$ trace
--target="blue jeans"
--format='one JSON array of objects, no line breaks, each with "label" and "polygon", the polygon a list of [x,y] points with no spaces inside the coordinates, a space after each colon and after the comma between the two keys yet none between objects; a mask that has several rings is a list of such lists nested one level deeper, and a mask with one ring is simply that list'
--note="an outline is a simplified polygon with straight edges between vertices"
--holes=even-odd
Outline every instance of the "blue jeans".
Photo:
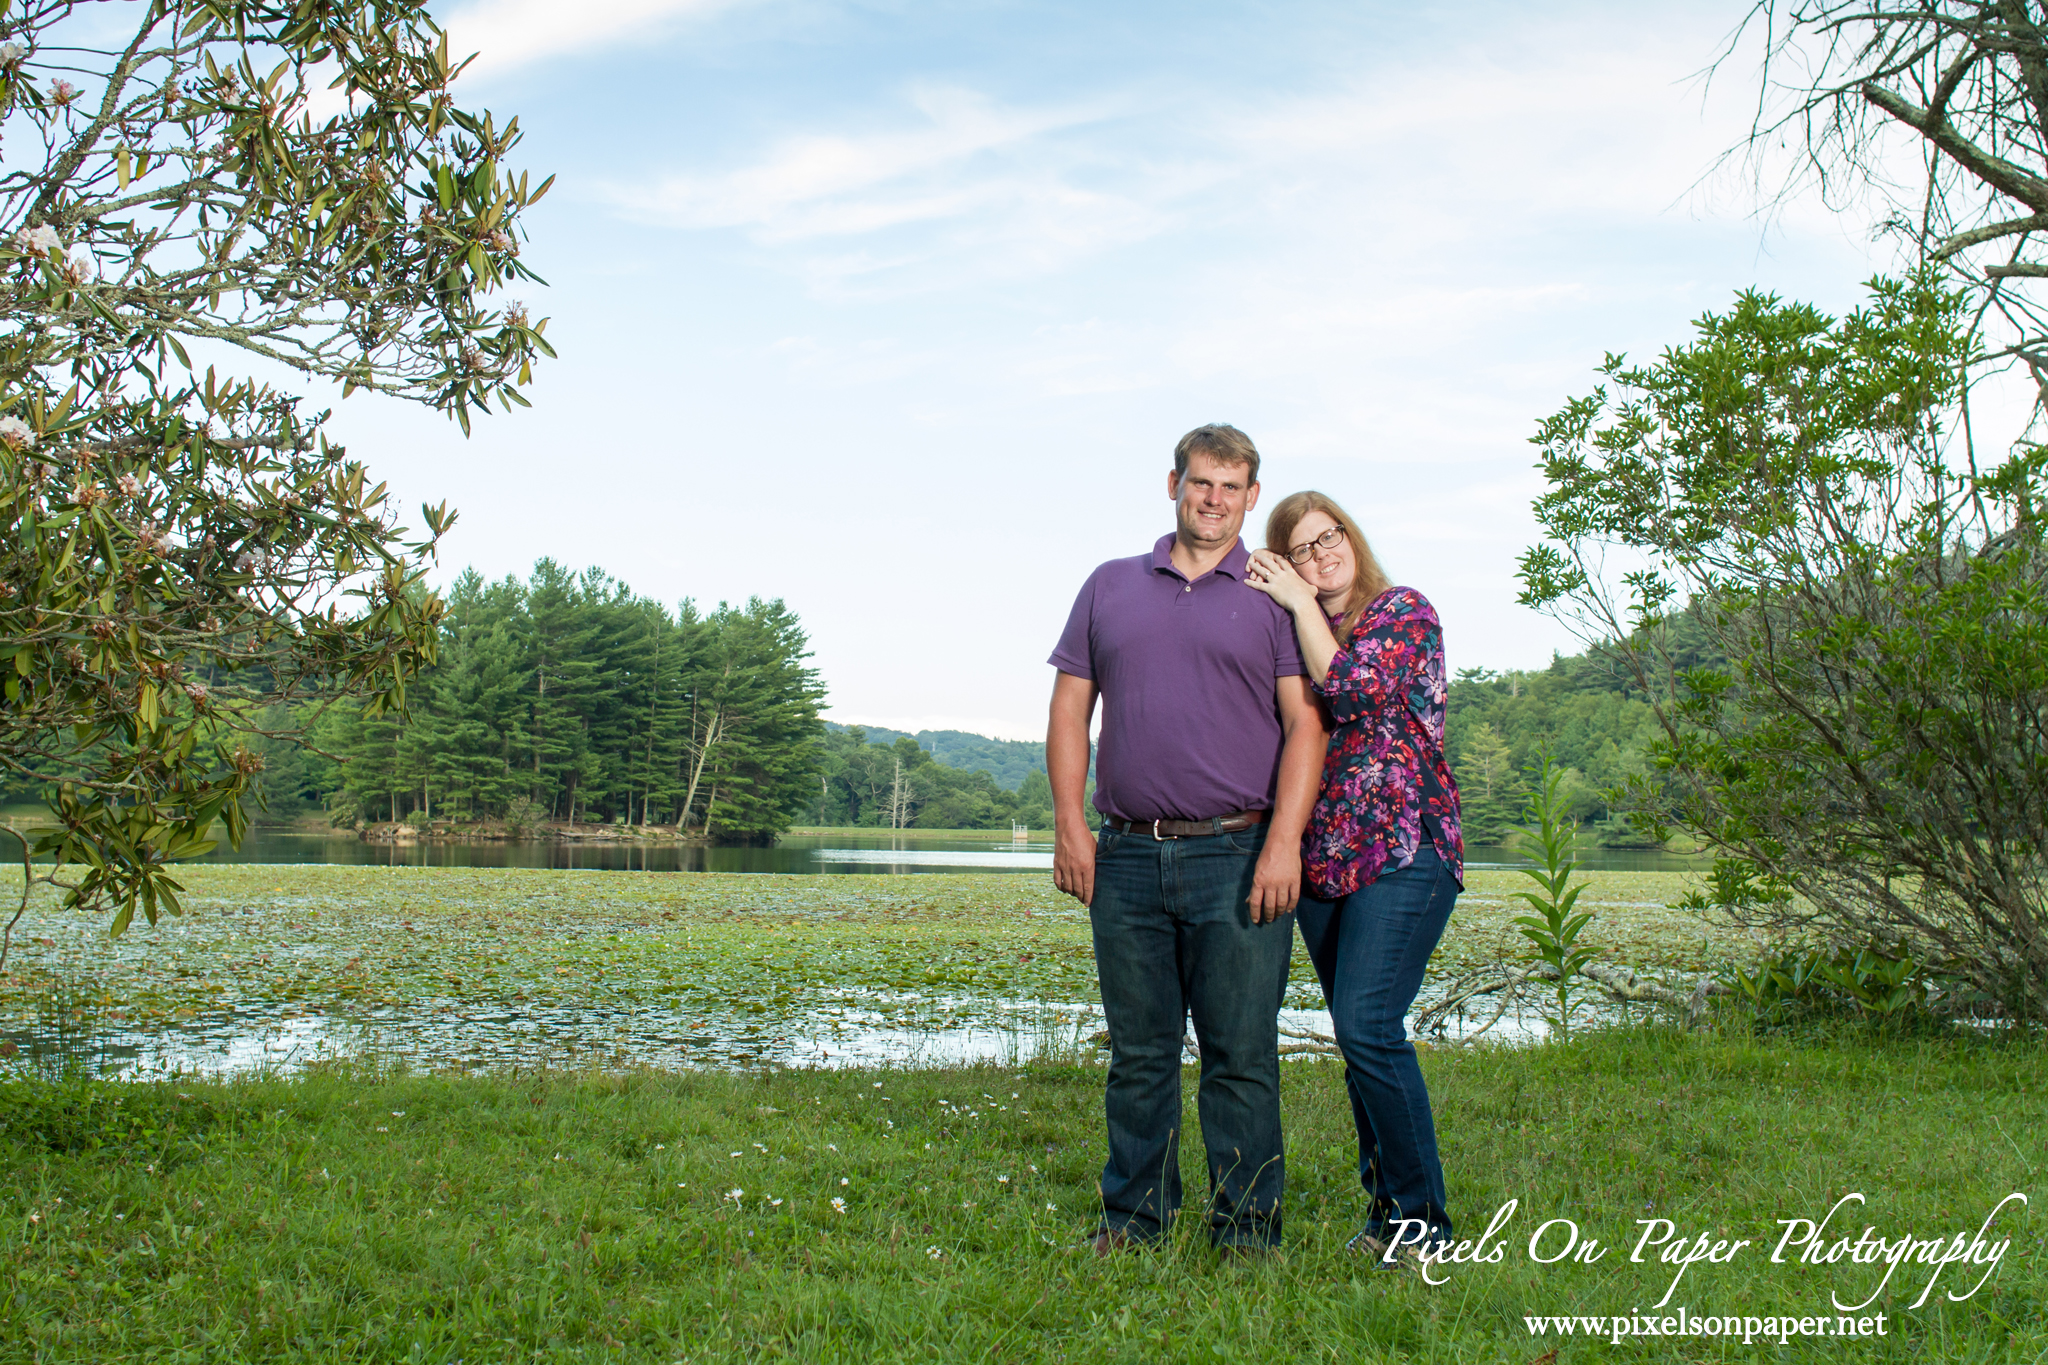
[{"label": "blue jeans", "polygon": [[1201,1054],[1198,1109],[1211,1181],[1210,1236],[1215,1244],[1272,1245],[1280,1238],[1284,1172],[1278,1081],[1277,1020],[1292,950],[1292,917],[1254,925],[1247,905],[1266,827],[1259,824],[1239,833],[1165,840],[1104,828],[1098,839],[1091,923],[1111,1052],[1105,1099],[1109,1155],[1101,1180],[1105,1227],[1144,1242],[1162,1236],[1179,1210],[1182,1194],[1178,1162],[1184,1021],[1191,1015]]},{"label": "blue jeans", "polygon": [[1346,1082],[1359,1140],[1361,1180],[1371,1199],[1366,1228],[1374,1232],[1396,1219],[1422,1219],[1429,1227],[1424,1245],[1449,1238],[1452,1232],[1429,1097],[1404,1021],[1461,889],[1426,841],[1409,867],[1387,873],[1373,883],[1333,902],[1302,897],[1296,918],[1331,1012],[1334,1035],[1346,1064]]}]

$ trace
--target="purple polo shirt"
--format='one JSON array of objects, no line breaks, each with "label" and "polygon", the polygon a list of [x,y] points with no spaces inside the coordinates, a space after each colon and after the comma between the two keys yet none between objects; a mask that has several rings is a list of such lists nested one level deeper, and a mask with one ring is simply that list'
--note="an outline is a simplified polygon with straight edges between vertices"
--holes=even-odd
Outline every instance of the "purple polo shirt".
[{"label": "purple polo shirt", "polygon": [[1191,582],[1171,564],[1172,534],[1160,539],[1150,554],[1105,562],[1086,580],[1050,662],[1059,671],[1096,682],[1104,705],[1096,759],[1095,806],[1105,814],[1132,821],[1207,819],[1241,809],[1272,809],[1283,742],[1274,680],[1305,673],[1291,619],[1271,598],[1243,583],[1249,556],[1241,540],[1214,570]]}]

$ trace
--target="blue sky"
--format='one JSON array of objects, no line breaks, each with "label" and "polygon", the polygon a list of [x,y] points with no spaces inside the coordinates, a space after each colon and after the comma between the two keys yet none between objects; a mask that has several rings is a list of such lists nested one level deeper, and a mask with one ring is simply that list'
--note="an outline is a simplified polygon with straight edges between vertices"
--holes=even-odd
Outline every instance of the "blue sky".
[{"label": "blue sky", "polygon": [[372,396],[340,404],[335,428],[409,504],[447,499],[463,512],[443,562],[520,573],[539,555],[603,568],[660,600],[784,597],[809,626],[837,720],[1042,735],[1049,653],[1079,583],[1099,560],[1141,552],[1172,524],[1163,486],[1175,438],[1201,421],[1233,421],[1261,445],[1266,499],[1317,486],[1354,510],[1391,573],[1438,602],[1453,668],[1535,666],[1577,642],[1514,601],[1513,563],[1532,536],[1533,423],[1589,386],[1604,351],[1645,354],[1685,338],[1688,321],[1751,284],[1843,309],[1890,256],[1861,227],[1797,199],[1766,225],[1749,182],[1711,168],[1744,129],[1753,63],[1739,59],[1710,92],[1693,81],[1747,4],[1577,5],[830,3],[825,0],[473,0],[436,9],[476,62],[462,93],[528,130],[520,163],[561,178],[531,219],[526,258],[552,285],[528,294],[563,358],[536,376],[533,411],[484,421],[473,438]]}]

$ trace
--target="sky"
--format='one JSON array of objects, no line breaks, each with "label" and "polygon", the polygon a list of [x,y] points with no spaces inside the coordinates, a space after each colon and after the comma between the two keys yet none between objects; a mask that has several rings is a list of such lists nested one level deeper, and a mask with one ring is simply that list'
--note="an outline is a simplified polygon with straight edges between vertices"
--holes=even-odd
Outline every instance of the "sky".
[{"label": "sky", "polygon": [[1142,553],[1173,525],[1164,485],[1176,439],[1204,421],[1233,422],[1259,444],[1265,501],[1314,486],[1352,510],[1390,574],[1438,604],[1452,669],[1537,667],[1581,645],[1558,624],[1516,604],[1515,561],[1534,538],[1535,422],[1591,388],[1605,352],[1649,357],[1748,286],[1845,310],[1892,257],[1861,225],[1800,197],[1765,216],[1754,180],[1715,164],[1748,129],[1755,59],[1739,51],[1710,86],[1699,79],[1748,3],[1641,4],[1128,3],[764,0],[469,0],[433,10],[476,62],[457,87],[463,104],[518,116],[527,138],[511,162],[560,179],[528,219],[523,257],[550,285],[519,290],[562,356],[536,373],[530,411],[483,420],[468,440],[442,418],[372,394],[338,403],[332,431],[409,505],[447,500],[462,513],[441,554],[446,573],[525,574],[538,556],[601,569],[664,603],[783,598],[807,626],[835,721],[1042,738],[1052,649],[1080,583],[1101,560]]}]

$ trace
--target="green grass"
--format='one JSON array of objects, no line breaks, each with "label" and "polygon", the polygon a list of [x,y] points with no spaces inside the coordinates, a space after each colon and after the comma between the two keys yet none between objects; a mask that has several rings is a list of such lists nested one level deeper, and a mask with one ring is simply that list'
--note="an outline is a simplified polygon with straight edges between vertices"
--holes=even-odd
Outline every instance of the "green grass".
[{"label": "green grass", "polygon": [[[851,1073],[377,1076],[333,1068],[296,1079],[116,1086],[75,1082],[0,1085],[0,1361],[1251,1361],[1510,1360],[1706,1360],[2035,1361],[2048,1352],[2040,1213],[2007,1210],[2012,1251],[1970,1301],[1910,1308],[1926,1277],[1903,1267],[1879,1302],[1888,1337],[1755,1347],[1706,1338],[1610,1344],[1529,1336],[1523,1316],[1651,1311],[1673,1272],[1627,1260],[1642,1217],[1757,1243],[1728,1264],[1691,1266],[1670,1305],[1701,1315],[1827,1314],[1830,1291],[1860,1300],[1876,1282],[1871,1267],[1771,1265],[1779,1218],[1816,1217],[1850,1189],[1868,1196],[1847,1230],[1927,1237],[1974,1230],[1997,1198],[2038,1187],[2048,1111],[2048,1067],[2038,1046],[1886,1041],[1853,1030],[1819,1043],[1635,1031],[1592,1035],[1565,1048],[1427,1051],[1454,1211],[1469,1237],[1508,1199],[1519,1199],[1501,1264],[1457,1267],[1442,1288],[1366,1267],[1342,1249],[1361,1212],[1339,1068],[1323,1062],[1285,1068],[1290,1180],[1284,1254],[1250,1268],[1219,1264],[1191,1218],[1166,1249],[1100,1262],[1070,1250],[1091,1227],[1102,1150],[1099,1068],[1081,1065]],[[1529,1263],[1528,1235],[1549,1218],[1569,1218],[1611,1250],[1597,1265]],[[1202,1195],[1199,1148],[1190,1136],[1194,1201]]]}]

